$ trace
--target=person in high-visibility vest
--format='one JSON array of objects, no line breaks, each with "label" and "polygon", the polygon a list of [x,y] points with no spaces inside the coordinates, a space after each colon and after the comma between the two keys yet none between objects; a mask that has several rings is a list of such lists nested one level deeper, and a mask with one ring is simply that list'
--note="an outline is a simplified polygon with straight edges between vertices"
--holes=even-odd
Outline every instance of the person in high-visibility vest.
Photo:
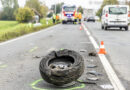
[{"label": "person in high-visibility vest", "polygon": [[56,20],[56,15],[54,13],[52,18],[53,20],[53,24],[55,24]]},{"label": "person in high-visibility vest", "polygon": [[56,15],[56,20],[58,23],[59,19],[59,15]]},{"label": "person in high-visibility vest", "polygon": [[79,24],[81,24],[82,14],[80,11],[78,14]]},{"label": "person in high-visibility vest", "polygon": [[74,17],[74,24],[77,24],[77,16],[78,18],[77,12],[75,12]]}]

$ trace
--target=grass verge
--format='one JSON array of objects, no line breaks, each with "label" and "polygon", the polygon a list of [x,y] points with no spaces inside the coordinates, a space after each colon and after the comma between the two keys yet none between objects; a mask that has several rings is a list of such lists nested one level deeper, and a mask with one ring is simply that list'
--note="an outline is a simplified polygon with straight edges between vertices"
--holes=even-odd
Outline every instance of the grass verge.
[{"label": "grass verge", "polygon": [[0,21],[0,42],[1,42],[15,38],[26,34],[38,31],[42,29],[48,28],[49,27],[54,25],[56,24],[53,24],[51,19],[49,20],[48,21],[48,25],[45,23],[47,22],[46,19],[42,19],[40,22],[43,24],[41,26],[33,27],[34,26],[26,23],[22,24],[20,24],[15,21]]}]

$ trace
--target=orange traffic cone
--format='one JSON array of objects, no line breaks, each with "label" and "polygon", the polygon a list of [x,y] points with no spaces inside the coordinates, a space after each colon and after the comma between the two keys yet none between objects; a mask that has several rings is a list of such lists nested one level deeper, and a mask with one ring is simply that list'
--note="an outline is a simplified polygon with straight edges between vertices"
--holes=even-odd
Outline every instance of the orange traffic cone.
[{"label": "orange traffic cone", "polygon": [[80,26],[80,30],[82,30],[82,26]]},{"label": "orange traffic cone", "polygon": [[98,53],[99,54],[106,54],[105,47],[104,46],[104,42],[102,40],[101,43],[100,49]]}]

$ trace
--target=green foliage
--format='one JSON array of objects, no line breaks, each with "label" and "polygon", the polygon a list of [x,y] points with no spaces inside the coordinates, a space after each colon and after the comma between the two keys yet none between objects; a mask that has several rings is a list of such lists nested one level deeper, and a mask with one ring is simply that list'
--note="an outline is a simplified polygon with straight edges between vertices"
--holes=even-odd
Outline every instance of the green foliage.
[{"label": "green foliage", "polygon": [[18,2],[17,0],[0,0],[2,4],[3,10],[0,15],[0,19],[3,20],[15,20],[15,16],[14,13],[18,8],[19,7]]},{"label": "green foliage", "polygon": [[26,3],[25,7],[26,6],[32,9],[34,9],[40,14],[40,18],[46,17],[46,15],[48,11],[48,7],[38,0],[27,0]]},{"label": "green foliage", "polygon": [[0,42],[1,42],[14,38],[24,35],[29,33],[38,31],[43,29],[54,25],[55,24],[53,24],[51,19],[47,21],[50,23],[47,25],[46,24],[46,19],[41,19],[42,25],[43,26],[33,27],[33,26],[32,24],[30,28],[30,25],[26,23],[21,23],[19,24],[18,22],[14,21],[0,21]]},{"label": "green foliage", "polygon": [[118,0],[104,0],[102,4],[100,9],[97,11],[96,15],[100,17],[101,17],[102,10],[105,5],[111,5],[118,4]]},{"label": "green foliage", "polygon": [[[40,23],[42,23],[42,25],[46,25],[47,20],[44,18],[40,20]],[[48,22],[48,24],[53,24],[52,19],[49,19]]]},{"label": "green foliage", "polygon": [[41,9],[41,13],[43,19],[44,18],[47,16],[48,8],[46,5],[42,5],[40,11]]},{"label": "green foliage", "polygon": [[55,5],[56,7],[56,14],[60,13],[62,10],[62,6],[64,5],[63,1],[62,3],[57,3],[59,4],[53,5],[51,7],[51,11],[52,9],[55,13]]},{"label": "green foliage", "polygon": [[53,15],[53,13],[51,11],[47,16],[47,17],[51,18]]},{"label": "green foliage", "polygon": [[83,9],[80,5],[77,10],[77,11],[82,13],[83,15]]},{"label": "green foliage", "polygon": [[27,22],[33,19],[34,13],[30,8],[26,7],[22,8],[19,8],[15,14],[16,16],[16,20],[20,22]]}]

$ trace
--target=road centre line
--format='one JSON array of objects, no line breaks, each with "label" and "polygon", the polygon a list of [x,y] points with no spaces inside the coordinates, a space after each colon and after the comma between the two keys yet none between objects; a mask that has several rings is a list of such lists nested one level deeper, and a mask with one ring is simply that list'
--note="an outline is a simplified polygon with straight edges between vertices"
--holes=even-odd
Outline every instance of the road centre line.
[{"label": "road centre line", "polygon": [[[127,90],[125,88],[119,79],[114,70],[110,64],[108,60],[105,55],[101,54],[99,54],[99,57],[107,74],[109,78],[109,79],[111,82],[114,88],[114,90]],[[99,46],[96,42],[94,38],[92,37],[90,33],[87,32],[89,32],[87,28],[86,28],[84,24],[83,25],[84,29],[86,33],[89,37],[89,38],[96,50],[100,47]]]}]

